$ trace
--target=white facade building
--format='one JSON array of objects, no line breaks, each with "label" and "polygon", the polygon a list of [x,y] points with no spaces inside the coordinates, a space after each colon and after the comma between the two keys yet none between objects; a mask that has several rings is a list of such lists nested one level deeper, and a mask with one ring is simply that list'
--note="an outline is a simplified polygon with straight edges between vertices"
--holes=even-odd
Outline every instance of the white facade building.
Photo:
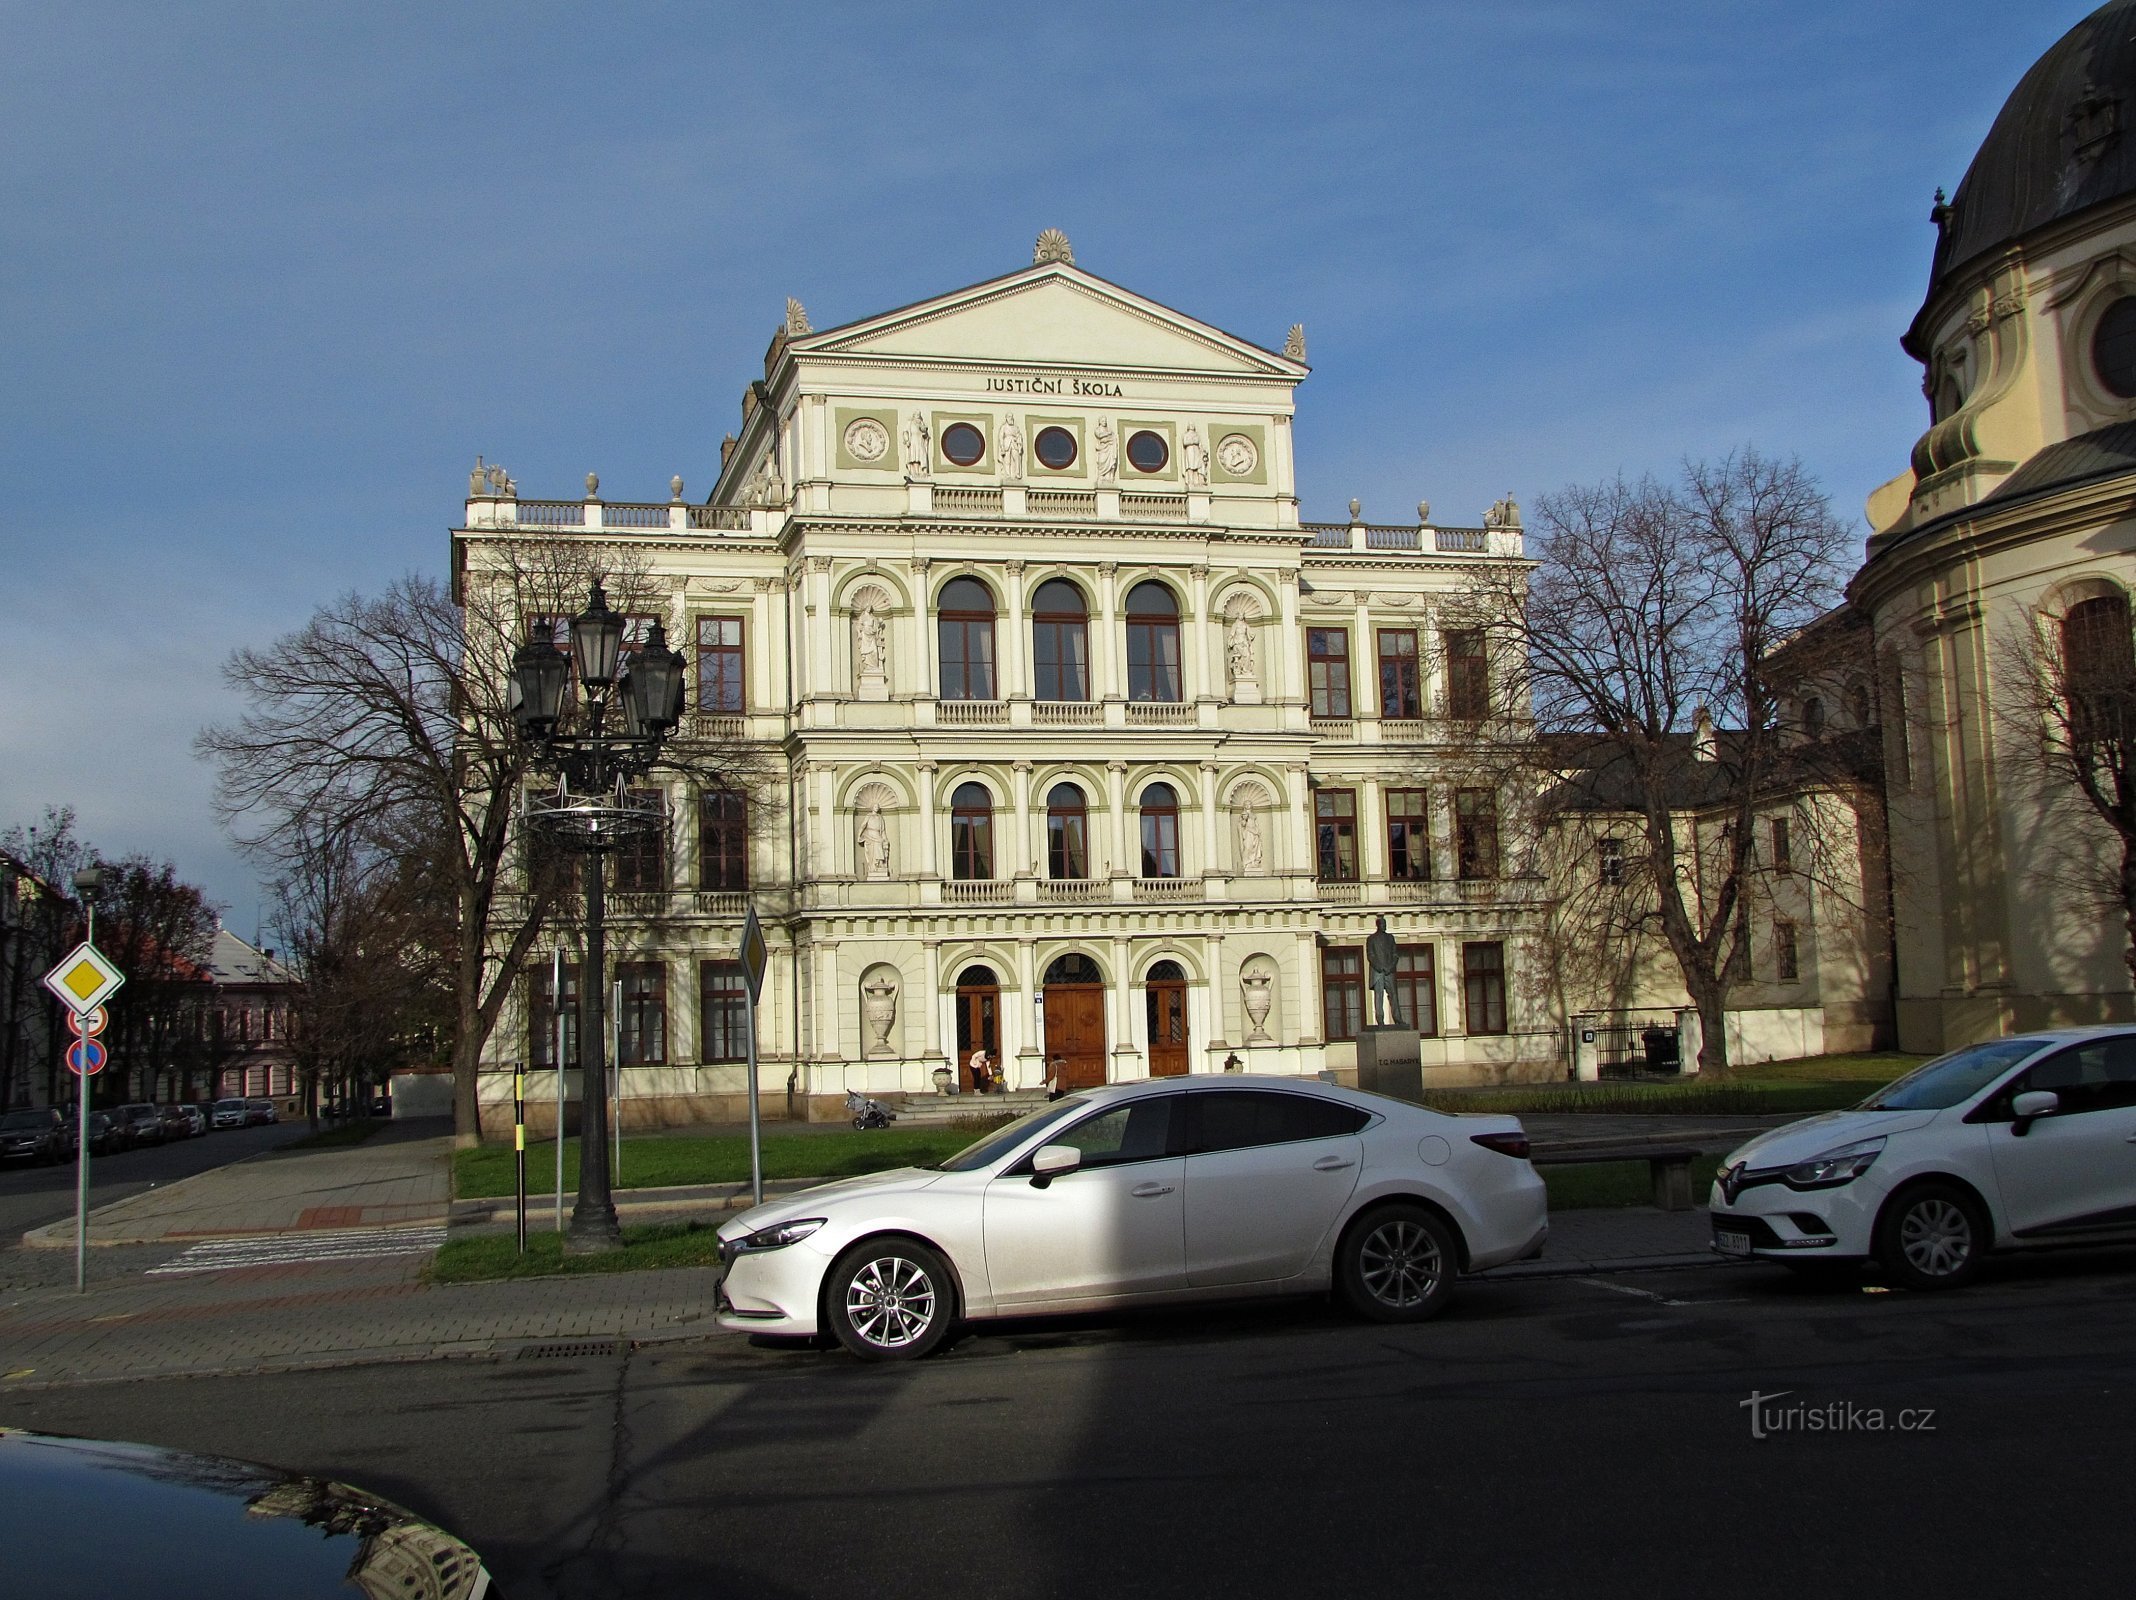
[{"label": "white facade building", "polygon": [[[1483,568],[1522,559],[1517,510],[1505,501],[1480,529],[1362,523],[1300,524],[1291,444],[1295,389],[1308,373],[1299,329],[1279,355],[1080,271],[1051,232],[1026,270],[822,333],[791,303],[707,504],[639,503],[525,500],[501,473],[478,480],[454,548],[463,575],[515,538],[587,538],[652,571],[670,638],[694,660],[690,704],[702,729],[759,745],[777,776],[744,797],[669,790],[671,849],[613,865],[611,953],[623,991],[625,1114],[634,1124],[731,1116],[743,1089],[736,947],[745,906],[754,902],[774,951],[757,1038],[767,1107],[826,1115],[847,1091],[925,1091],[983,1046],[1018,1089],[1224,1067],[1303,1074],[1350,1065],[1368,997],[1362,943],[1381,913],[1405,947],[1402,983],[1435,1082],[1562,1075],[1559,1034],[1524,975],[1542,896],[1498,838],[1498,791],[1463,760],[1492,704],[1482,654],[1457,627],[1462,595]],[[546,967],[489,1047],[495,1066],[546,1066]]]}]

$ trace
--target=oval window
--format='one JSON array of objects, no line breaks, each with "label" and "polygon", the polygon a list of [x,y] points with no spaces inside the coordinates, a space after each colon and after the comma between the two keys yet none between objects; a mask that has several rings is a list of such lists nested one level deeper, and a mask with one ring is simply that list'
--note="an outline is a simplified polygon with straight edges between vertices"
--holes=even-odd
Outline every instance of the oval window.
[{"label": "oval window", "polygon": [[1131,435],[1127,442],[1126,451],[1129,462],[1136,470],[1146,473],[1161,472],[1169,462],[1169,446],[1164,436],[1154,430],[1140,430]]},{"label": "oval window", "polygon": [[1057,426],[1049,426],[1039,430],[1033,442],[1034,453],[1041,464],[1051,470],[1059,471],[1072,467],[1077,457],[1077,440],[1070,430]]},{"label": "oval window", "polygon": [[986,440],[981,430],[969,423],[956,422],[943,429],[940,440],[943,455],[952,463],[959,466],[972,466],[981,461],[986,453]]},{"label": "oval window", "polygon": [[2122,298],[2110,305],[2099,321],[2093,337],[2093,361],[2100,380],[2109,391],[2120,398],[2136,398],[2136,299]]}]

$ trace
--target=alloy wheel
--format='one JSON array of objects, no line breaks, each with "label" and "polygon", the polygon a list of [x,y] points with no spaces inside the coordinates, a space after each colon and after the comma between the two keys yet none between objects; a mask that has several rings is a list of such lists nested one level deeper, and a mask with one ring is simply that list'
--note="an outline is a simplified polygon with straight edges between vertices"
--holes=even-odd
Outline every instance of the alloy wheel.
[{"label": "alloy wheel", "polygon": [[1925,1278],[1944,1279],[1962,1270],[1970,1259],[1974,1245],[1973,1223],[1960,1206],[1939,1196],[1925,1197],[1907,1210],[1900,1224],[1899,1245],[1909,1264]]},{"label": "alloy wheel", "polygon": [[1357,1267],[1366,1291],[1382,1304],[1399,1309],[1409,1309],[1425,1302],[1445,1270],[1439,1244],[1424,1227],[1412,1220],[1391,1220],[1372,1230],[1362,1244]]},{"label": "alloy wheel", "polygon": [[845,1296],[845,1316],[856,1334],[871,1345],[886,1350],[902,1350],[922,1338],[935,1321],[938,1297],[931,1277],[911,1259],[893,1255],[866,1261],[852,1274]]}]

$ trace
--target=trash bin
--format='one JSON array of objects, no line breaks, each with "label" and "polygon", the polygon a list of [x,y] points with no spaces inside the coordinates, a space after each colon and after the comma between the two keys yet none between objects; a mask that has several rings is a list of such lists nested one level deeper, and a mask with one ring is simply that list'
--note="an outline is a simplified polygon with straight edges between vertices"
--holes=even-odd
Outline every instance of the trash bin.
[{"label": "trash bin", "polygon": [[1657,1024],[1648,1026],[1641,1034],[1648,1072],[1673,1072],[1679,1070],[1679,1042],[1677,1029],[1661,1027]]}]

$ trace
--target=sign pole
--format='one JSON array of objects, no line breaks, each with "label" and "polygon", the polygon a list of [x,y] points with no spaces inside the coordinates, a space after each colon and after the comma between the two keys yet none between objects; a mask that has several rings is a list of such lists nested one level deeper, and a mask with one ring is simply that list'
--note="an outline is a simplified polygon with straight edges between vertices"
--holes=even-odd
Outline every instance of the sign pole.
[{"label": "sign pole", "polygon": [[[89,1190],[89,1106],[92,1079],[86,1070],[77,1077],[78,1105],[77,1192],[75,1257],[77,1293],[86,1293],[86,1224]],[[94,949],[94,900],[85,894],[84,903],[86,917],[85,944]],[[85,1040],[83,1067],[88,1067],[86,1043],[87,1033],[79,1035]]]},{"label": "sign pole", "polygon": [[612,1105],[613,1153],[611,1167],[611,1185],[620,1186],[621,1110],[621,1021],[623,998],[623,982],[618,978],[612,985],[613,1002],[610,1011],[610,1050],[609,1057],[613,1084]]},{"label": "sign pole", "polygon": [[555,950],[552,971],[552,1008],[555,1037],[553,1060],[556,1083],[556,1112],[554,1136],[555,1171],[555,1230],[560,1236],[564,1230],[564,1212],[563,1208],[565,1112],[564,1080],[566,1030],[562,991],[563,949],[560,941]]},{"label": "sign pole", "polygon": [[527,1184],[524,1103],[524,1072],[515,1071],[514,1080],[515,1184],[516,1238],[518,1252],[524,1255],[527,1243]]},{"label": "sign pole", "polygon": [[758,1077],[756,1012],[759,994],[768,963],[768,948],[752,901],[748,909],[740,944],[740,956],[745,978],[745,1003],[747,1090],[751,1160],[752,1204],[761,1206],[763,1199],[760,1099]]}]

